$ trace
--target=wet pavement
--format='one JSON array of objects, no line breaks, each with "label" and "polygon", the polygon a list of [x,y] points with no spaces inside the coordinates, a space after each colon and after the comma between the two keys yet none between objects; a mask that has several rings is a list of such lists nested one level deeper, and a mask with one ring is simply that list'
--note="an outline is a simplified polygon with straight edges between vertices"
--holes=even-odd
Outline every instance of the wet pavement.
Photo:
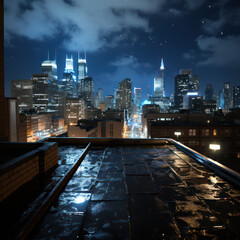
[{"label": "wet pavement", "polygon": [[[156,146],[149,148],[140,147],[126,148],[121,147],[96,149],[90,150],[74,175],[48,213],[33,238],[38,239],[159,239],[240,239],[239,225],[240,221],[240,191],[173,146],[168,145],[162,147]],[[55,177],[62,176],[78,153],[77,147],[71,149],[67,146],[60,148],[59,155],[63,166],[55,171]]]}]

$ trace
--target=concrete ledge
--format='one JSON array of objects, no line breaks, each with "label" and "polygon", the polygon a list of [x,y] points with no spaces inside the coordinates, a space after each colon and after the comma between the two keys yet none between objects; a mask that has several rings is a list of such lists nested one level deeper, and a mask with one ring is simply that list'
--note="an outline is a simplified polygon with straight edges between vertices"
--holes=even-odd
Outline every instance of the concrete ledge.
[{"label": "concrete ledge", "polygon": [[184,145],[183,144],[172,139],[169,139],[170,142],[171,140],[173,144],[182,151],[196,160],[202,164],[207,168],[208,168],[214,172],[218,175],[224,178],[229,182],[240,188],[240,174],[237,172],[212,159],[207,157],[192,149]]},{"label": "concrete ledge", "polygon": [[108,145],[109,147],[112,146],[124,146],[129,145],[127,146],[134,145],[154,145],[154,144],[158,145],[173,144],[172,142],[167,139],[160,138],[158,139],[138,139],[110,138],[56,138],[53,137],[45,139],[46,142],[56,142],[60,145],[87,145],[90,141],[93,147],[94,146],[104,146]]}]

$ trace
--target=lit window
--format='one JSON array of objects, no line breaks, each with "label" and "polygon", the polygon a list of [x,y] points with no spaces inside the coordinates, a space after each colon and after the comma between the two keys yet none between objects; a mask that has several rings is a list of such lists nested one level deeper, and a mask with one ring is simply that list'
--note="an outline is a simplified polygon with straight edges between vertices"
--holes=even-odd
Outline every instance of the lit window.
[{"label": "lit window", "polygon": [[240,159],[240,152],[238,153],[237,154],[237,158]]},{"label": "lit window", "polygon": [[217,130],[215,129],[213,129],[213,136],[217,136]]},{"label": "lit window", "polygon": [[196,136],[196,129],[189,129],[189,136]]}]

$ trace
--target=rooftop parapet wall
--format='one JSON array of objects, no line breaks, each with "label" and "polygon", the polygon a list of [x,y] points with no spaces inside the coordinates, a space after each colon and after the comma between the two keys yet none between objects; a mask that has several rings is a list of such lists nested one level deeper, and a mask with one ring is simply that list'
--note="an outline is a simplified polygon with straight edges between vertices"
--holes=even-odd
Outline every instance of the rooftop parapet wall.
[{"label": "rooftop parapet wall", "polygon": [[[8,161],[0,165],[0,202],[7,198],[10,195],[19,188],[34,178],[38,176],[44,175],[45,172],[58,164],[58,160],[57,143],[39,143],[35,144],[21,143],[0,143],[0,150],[10,151],[8,153],[17,157],[13,157]],[[22,148],[26,152],[24,154]],[[14,150],[14,154],[10,152]],[[19,154],[23,153],[20,157]]]}]

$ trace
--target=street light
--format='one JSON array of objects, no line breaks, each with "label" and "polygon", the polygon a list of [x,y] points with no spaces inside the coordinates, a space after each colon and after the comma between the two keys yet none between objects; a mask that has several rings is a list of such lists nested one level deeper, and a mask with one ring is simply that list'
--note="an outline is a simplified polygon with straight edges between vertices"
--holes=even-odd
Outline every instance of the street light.
[{"label": "street light", "polygon": [[176,131],[175,133],[174,131],[174,135],[177,137],[177,141],[180,135],[181,137],[181,132],[180,131]]},{"label": "street light", "polygon": [[216,151],[216,150],[220,150],[221,148],[219,144],[210,144],[209,147],[209,149]]},{"label": "street light", "polygon": [[174,135],[178,136],[177,137],[181,135],[181,132],[174,132]]},{"label": "street light", "polygon": [[214,151],[213,157],[215,161],[216,159],[215,160],[216,155],[215,157],[216,151],[217,151],[221,149],[221,146],[218,144],[209,144],[209,149],[210,149]]}]

